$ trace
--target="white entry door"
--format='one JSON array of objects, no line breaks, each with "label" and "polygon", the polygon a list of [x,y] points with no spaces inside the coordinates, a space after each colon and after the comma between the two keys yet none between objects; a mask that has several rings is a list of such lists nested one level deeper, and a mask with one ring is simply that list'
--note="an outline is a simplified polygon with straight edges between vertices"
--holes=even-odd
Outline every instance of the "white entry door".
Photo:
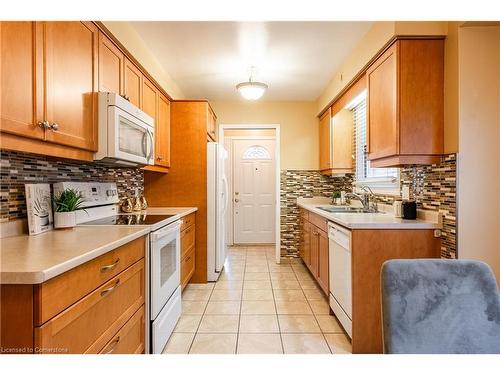
[{"label": "white entry door", "polygon": [[275,243],[275,209],[276,201],[275,150],[275,139],[233,139],[233,171],[234,235],[234,244],[250,244]]}]

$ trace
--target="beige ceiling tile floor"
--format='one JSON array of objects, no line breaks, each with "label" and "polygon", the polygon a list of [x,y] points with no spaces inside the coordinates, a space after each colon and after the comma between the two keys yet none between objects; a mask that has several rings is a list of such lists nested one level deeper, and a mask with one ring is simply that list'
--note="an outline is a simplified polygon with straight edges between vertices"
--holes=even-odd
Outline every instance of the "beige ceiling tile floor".
[{"label": "beige ceiling tile floor", "polygon": [[316,315],[316,318],[321,329],[323,333],[342,333],[343,335],[343,330],[335,317],[330,315]]},{"label": "beige ceiling tile floor", "polygon": [[239,315],[204,315],[199,326],[198,331],[200,333],[238,333]]},{"label": "beige ceiling tile floor", "polygon": [[240,301],[209,301],[209,302],[206,308],[205,315],[239,315],[240,311],[240,305],[241,305]]},{"label": "beige ceiling tile floor", "polygon": [[203,314],[207,305],[208,301],[192,301],[182,300],[182,314],[190,314],[188,315],[197,314]]},{"label": "beige ceiling tile floor", "polygon": [[244,280],[247,281],[267,280],[271,279],[270,278],[270,276],[268,272],[259,272],[251,273],[247,272],[244,276]]},{"label": "beige ceiling tile floor", "polygon": [[241,300],[242,292],[241,290],[228,290],[222,289],[220,290],[214,290],[210,298],[211,301],[237,301]]},{"label": "beige ceiling tile floor", "polygon": [[294,273],[281,272],[275,273],[277,272],[270,272],[271,280],[292,280],[296,281],[297,279]]},{"label": "beige ceiling tile floor", "polygon": [[351,343],[345,334],[325,334],[325,337],[330,348],[333,354],[352,354],[352,349]]},{"label": "beige ceiling tile floor", "polygon": [[277,317],[276,315],[241,315],[240,323],[239,328],[239,332],[244,333],[280,333],[279,329]]},{"label": "beige ceiling tile floor", "polygon": [[256,280],[254,281],[244,281],[243,287],[244,291],[245,289],[249,289],[260,290],[267,289],[271,290],[271,281],[269,280]]},{"label": "beige ceiling tile floor", "polygon": [[281,333],[321,333],[320,328],[314,316],[312,315],[278,315],[279,325]]},{"label": "beige ceiling tile floor", "polygon": [[311,301],[312,300],[326,300],[326,298],[325,294],[321,291],[317,289],[306,289],[305,291],[304,289],[304,294],[307,299],[307,300]]},{"label": "beige ceiling tile floor", "polygon": [[282,354],[283,352],[280,334],[251,334],[243,333],[239,335],[237,349],[237,354]]},{"label": "beige ceiling tile floor", "polygon": [[246,301],[242,301],[241,312],[242,315],[271,314],[276,314],[275,304],[274,301]]},{"label": "beige ceiling tile floor", "polygon": [[312,315],[313,313],[307,302],[297,301],[285,301],[281,300],[276,302],[276,309],[278,314],[302,315]]},{"label": "beige ceiling tile floor", "polygon": [[206,283],[192,283],[187,285],[185,289],[185,291],[192,290],[212,290],[214,287],[216,283],[214,282],[210,282]]},{"label": "beige ceiling tile floor", "polygon": [[275,289],[295,289],[300,290],[301,288],[299,283],[295,280],[272,280],[272,288]]},{"label": "beige ceiling tile floor", "polygon": [[267,263],[266,265],[260,266],[247,266],[245,267],[245,271],[246,273],[251,272],[249,273],[256,272],[268,272],[268,268]]},{"label": "beige ceiling tile floor", "polygon": [[274,290],[273,291],[274,295],[274,299],[277,301],[293,301],[306,302],[306,299],[304,294],[302,290],[298,289],[276,289]]},{"label": "beige ceiling tile floor", "polygon": [[343,353],[351,351],[351,344],[335,317],[329,315],[328,301],[306,268],[299,259],[283,258],[281,264],[275,264],[274,247],[245,246],[231,248],[223,271],[217,283],[197,284],[188,284],[182,296],[183,314],[164,350],[166,354],[181,353],[232,354],[237,353],[258,354],[273,353],[294,353],[298,354],[317,353]]},{"label": "beige ceiling tile floor", "polygon": [[190,348],[194,337],[196,333],[173,333],[169,339],[163,351],[163,354],[188,354]]},{"label": "beige ceiling tile floor", "polygon": [[202,315],[181,315],[181,316],[174,329],[174,332],[187,333],[195,333],[197,330],[202,317]]},{"label": "beige ceiling tile floor", "polygon": [[182,295],[182,299],[188,301],[208,301],[212,292],[212,289],[189,289],[191,290],[186,290]]},{"label": "beige ceiling tile floor", "polygon": [[321,334],[282,334],[282,339],[284,351],[285,354],[330,354],[330,350],[328,345],[323,335]]},{"label": "beige ceiling tile floor", "polygon": [[265,289],[261,290],[257,289],[244,289],[243,292],[242,296],[242,300],[255,301],[272,301],[274,300],[273,291],[270,289]]},{"label": "beige ceiling tile floor", "polygon": [[329,315],[329,305],[327,301],[325,300],[313,300],[308,302],[312,310],[315,315]]},{"label": "beige ceiling tile floor", "polygon": [[241,280],[230,280],[226,281],[221,281],[217,282],[215,287],[214,290],[219,290],[223,289],[230,290],[228,289],[235,290],[241,290],[243,285],[243,281]]},{"label": "beige ceiling tile floor", "polygon": [[320,289],[320,288],[315,281],[311,280],[299,280],[299,283],[301,287],[304,291],[306,290],[315,289],[319,291]]},{"label": "beige ceiling tile floor", "polygon": [[195,354],[235,354],[236,350],[237,334],[206,334],[200,333],[195,336],[193,343],[191,347],[190,353]]}]

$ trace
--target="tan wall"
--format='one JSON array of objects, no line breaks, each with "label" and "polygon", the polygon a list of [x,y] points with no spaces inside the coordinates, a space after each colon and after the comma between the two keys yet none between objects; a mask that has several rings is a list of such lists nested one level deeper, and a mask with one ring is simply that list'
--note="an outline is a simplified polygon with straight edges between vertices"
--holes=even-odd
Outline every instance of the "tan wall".
[{"label": "tan wall", "polygon": [[464,27],[459,30],[459,131],[460,151],[458,155],[458,257],[464,259],[475,259],[484,261],[492,267],[500,284],[500,147],[500,27]]},{"label": "tan wall", "polygon": [[318,133],[318,120],[316,116],[316,102],[272,102],[258,101],[254,102],[246,101],[217,101],[211,103],[218,118],[218,124],[280,124],[281,169],[293,169],[306,170],[319,168]]},{"label": "tan wall", "polygon": [[184,95],[177,85],[148,48],[147,48],[139,35],[128,22],[103,22],[104,26],[109,29],[109,30],[151,75],[173,99],[185,99]]},{"label": "tan wall", "polygon": [[462,22],[406,22],[376,22],[360,41],[342,64],[317,100],[317,113],[321,112],[341,91],[388,41],[396,35],[447,35],[450,31],[450,38],[445,41],[445,112],[444,116],[445,128],[445,153],[458,152],[458,27]]}]

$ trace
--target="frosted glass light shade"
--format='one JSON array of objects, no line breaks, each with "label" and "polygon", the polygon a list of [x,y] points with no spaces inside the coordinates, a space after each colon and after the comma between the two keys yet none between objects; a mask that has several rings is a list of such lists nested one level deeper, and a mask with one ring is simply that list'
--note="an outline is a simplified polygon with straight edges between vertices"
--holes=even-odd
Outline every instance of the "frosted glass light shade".
[{"label": "frosted glass light shade", "polygon": [[254,82],[248,81],[250,82],[244,82],[237,85],[236,87],[242,97],[248,100],[257,100],[263,96],[268,87],[266,84],[259,82]]}]

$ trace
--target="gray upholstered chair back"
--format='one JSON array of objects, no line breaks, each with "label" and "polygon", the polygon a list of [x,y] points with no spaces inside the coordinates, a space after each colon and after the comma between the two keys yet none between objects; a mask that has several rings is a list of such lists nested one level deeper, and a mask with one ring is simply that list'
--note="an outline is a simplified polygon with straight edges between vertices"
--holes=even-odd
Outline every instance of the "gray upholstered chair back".
[{"label": "gray upholstered chair back", "polygon": [[385,262],[382,267],[382,305],[384,352],[405,354],[418,353],[500,353],[500,296],[496,280],[489,266],[483,262],[459,260],[429,259],[419,260],[393,260]]}]

